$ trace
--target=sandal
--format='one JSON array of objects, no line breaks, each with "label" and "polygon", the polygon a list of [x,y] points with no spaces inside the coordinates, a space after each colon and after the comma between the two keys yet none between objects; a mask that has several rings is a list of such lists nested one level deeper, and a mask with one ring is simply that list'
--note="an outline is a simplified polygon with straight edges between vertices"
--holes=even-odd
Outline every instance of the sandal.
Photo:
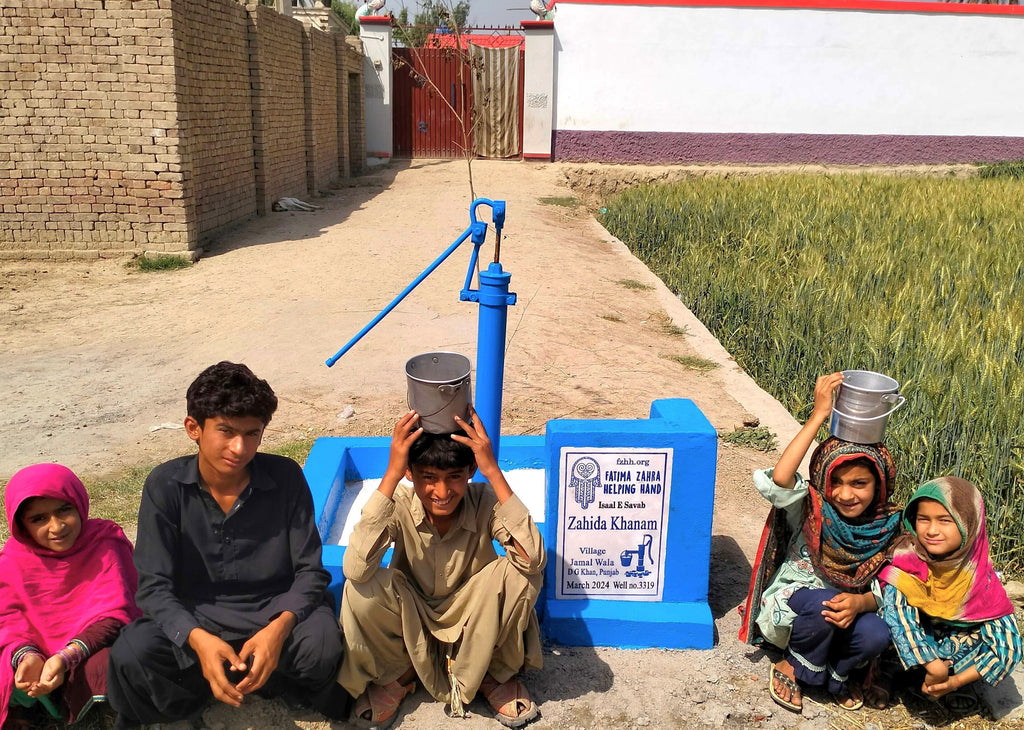
[{"label": "sandal", "polygon": [[506,682],[500,684],[488,674],[481,683],[480,690],[495,713],[495,718],[503,725],[510,728],[518,728],[528,723],[538,717],[539,710],[536,704],[531,698],[527,689],[523,683],[514,677]]},{"label": "sandal", "polygon": [[414,692],[416,687],[415,680],[407,685],[403,685],[396,680],[384,685],[368,684],[365,690],[356,701],[351,722],[359,727],[369,730],[383,730],[390,727],[396,719],[401,702],[405,696]]},{"label": "sandal", "polygon": [[940,698],[940,702],[949,710],[959,716],[969,715],[974,713],[980,708],[980,701],[973,687],[968,685],[959,688],[951,692]]},{"label": "sandal", "polygon": [[[802,692],[797,682],[773,665],[769,677],[769,693],[774,702],[783,707],[791,711],[798,713],[802,713]],[[790,691],[790,700],[784,700],[778,693],[775,688],[776,681]],[[793,700],[800,699],[799,703]]]},{"label": "sandal", "polygon": [[850,711],[860,710],[864,705],[863,697],[856,697],[852,685],[848,685],[846,693],[833,693],[833,699],[840,708]]}]

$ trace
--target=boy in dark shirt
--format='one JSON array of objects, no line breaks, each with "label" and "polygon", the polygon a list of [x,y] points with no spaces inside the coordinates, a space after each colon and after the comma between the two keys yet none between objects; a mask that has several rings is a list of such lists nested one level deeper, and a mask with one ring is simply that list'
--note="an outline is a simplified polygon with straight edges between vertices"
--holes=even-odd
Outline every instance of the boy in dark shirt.
[{"label": "boy in dark shirt", "polygon": [[256,452],[278,401],[267,382],[256,377],[245,365],[222,362],[205,369],[187,390],[186,432],[198,446],[198,454],[171,460],[154,469],[145,482],[139,514],[135,561],[140,576],[137,603],[145,615],[125,628],[110,652],[108,697],[118,714],[118,727],[196,717],[211,697],[237,708],[247,694],[289,692],[335,720],[344,717],[350,699],[334,680],[342,655],[341,638],[326,590],[330,577],[321,565],[321,545],[309,489],[299,465],[284,457]]}]

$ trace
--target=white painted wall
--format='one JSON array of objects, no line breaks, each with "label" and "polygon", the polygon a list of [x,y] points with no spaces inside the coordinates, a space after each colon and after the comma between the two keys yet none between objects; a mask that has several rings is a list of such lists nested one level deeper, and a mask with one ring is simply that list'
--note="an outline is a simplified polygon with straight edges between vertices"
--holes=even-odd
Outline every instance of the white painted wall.
[{"label": "white painted wall", "polygon": [[975,15],[945,12],[910,12],[898,1],[885,11],[750,7],[746,8],[588,4],[563,0],[557,4],[556,41],[555,129],[566,130],[679,132],[1024,136],[1024,15]]},{"label": "white painted wall", "polygon": [[391,61],[392,30],[389,22],[383,19],[379,22],[364,22],[360,29],[360,39],[363,45],[366,130],[366,150],[369,163],[374,165],[380,159],[393,156],[393,126],[392,113],[393,67]]},{"label": "white painted wall", "polygon": [[523,152],[526,157],[551,157],[554,100],[553,85],[554,51],[554,28],[545,28],[524,28],[525,46],[523,138]]}]

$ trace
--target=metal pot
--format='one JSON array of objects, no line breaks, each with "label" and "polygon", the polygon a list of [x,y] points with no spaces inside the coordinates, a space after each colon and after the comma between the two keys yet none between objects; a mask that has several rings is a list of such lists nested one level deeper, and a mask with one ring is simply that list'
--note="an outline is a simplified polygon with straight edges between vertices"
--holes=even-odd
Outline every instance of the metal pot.
[{"label": "metal pot", "polygon": [[906,398],[898,393],[900,383],[892,378],[876,372],[861,370],[843,370],[844,379],[837,391],[830,424],[831,433],[839,439],[855,443],[869,444],[882,441],[889,416],[905,404]]},{"label": "metal pot", "polygon": [[430,352],[411,357],[406,364],[408,406],[420,414],[420,424],[427,433],[452,433],[459,428],[454,420],[455,415],[468,422],[471,399],[471,365],[467,356],[451,352]]}]

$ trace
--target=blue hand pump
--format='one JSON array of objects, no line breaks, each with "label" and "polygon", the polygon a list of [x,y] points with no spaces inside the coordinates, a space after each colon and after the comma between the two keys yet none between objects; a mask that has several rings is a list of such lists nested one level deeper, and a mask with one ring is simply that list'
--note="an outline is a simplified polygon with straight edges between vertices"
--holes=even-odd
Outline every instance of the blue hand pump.
[{"label": "blue hand pump", "polygon": [[[468,238],[472,240],[473,248],[464,285],[460,293],[460,300],[479,303],[475,408],[491,440],[494,453],[497,457],[499,449],[507,315],[507,307],[516,304],[516,293],[509,293],[510,273],[503,271],[500,261],[501,233],[505,218],[505,201],[495,201],[480,197],[470,204],[470,224],[456,240],[344,346],[325,362],[328,367],[332,366],[393,309]],[[491,207],[495,234],[495,246],[494,259],[484,271],[477,272],[478,289],[471,289],[473,275],[477,268],[480,248],[486,239],[487,224],[477,220],[476,210],[481,204]]]}]

